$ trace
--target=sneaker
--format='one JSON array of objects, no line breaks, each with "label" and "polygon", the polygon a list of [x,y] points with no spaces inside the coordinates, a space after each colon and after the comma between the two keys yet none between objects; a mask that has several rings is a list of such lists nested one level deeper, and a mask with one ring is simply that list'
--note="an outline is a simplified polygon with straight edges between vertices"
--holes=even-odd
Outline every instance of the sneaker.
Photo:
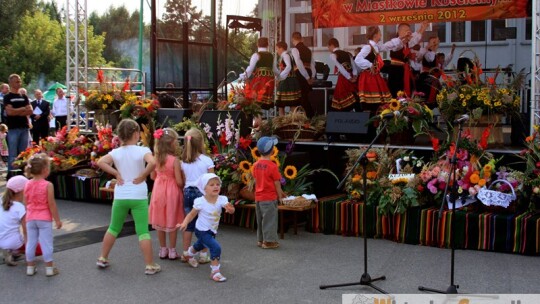
[{"label": "sneaker", "polygon": [[103,257],[99,257],[96,263],[96,264],[99,268],[104,269],[110,266],[109,261],[109,260]]},{"label": "sneaker", "polygon": [[175,248],[170,248],[168,251],[168,256],[169,260],[174,260],[178,259],[179,256]]},{"label": "sneaker", "polygon": [[262,247],[263,243],[262,241],[258,241],[257,244],[258,247]]},{"label": "sneaker", "polygon": [[180,261],[183,263],[187,263],[189,259],[188,254],[188,252],[187,251],[183,251],[183,253],[184,254],[180,255]]},{"label": "sneaker", "polygon": [[211,260],[209,254],[207,253],[202,253],[202,251],[199,255],[198,262],[199,264],[203,264],[210,263]]},{"label": "sneaker", "polygon": [[157,273],[161,271],[161,268],[159,264],[155,263],[151,264],[153,265],[146,265],[145,272],[146,275],[152,275]]},{"label": "sneaker", "polygon": [[228,279],[221,274],[219,269],[215,271],[210,272],[212,273],[211,274],[210,278],[216,282],[224,282]]},{"label": "sneaker", "polygon": [[274,249],[279,247],[279,243],[277,242],[263,242],[262,247],[264,249]]},{"label": "sneaker", "polygon": [[27,270],[26,272],[27,276],[32,276],[36,274],[37,273],[36,266],[27,266]]},{"label": "sneaker", "polygon": [[52,267],[46,267],[46,276],[48,277],[55,276],[55,275],[59,274],[59,270],[54,266]]},{"label": "sneaker", "polygon": [[167,258],[168,254],[169,254],[168,250],[169,249],[165,247],[161,247],[159,253],[159,257],[160,259],[164,259]]},{"label": "sneaker", "polygon": [[198,263],[196,258],[195,260],[195,257],[189,254],[189,249],[188,251],[184,251],[184,252],[180,260],[182,260],[186,261],[189,265],[190,266],[194,268],[198,268],[196,267],[199,266],[199,261]]}]

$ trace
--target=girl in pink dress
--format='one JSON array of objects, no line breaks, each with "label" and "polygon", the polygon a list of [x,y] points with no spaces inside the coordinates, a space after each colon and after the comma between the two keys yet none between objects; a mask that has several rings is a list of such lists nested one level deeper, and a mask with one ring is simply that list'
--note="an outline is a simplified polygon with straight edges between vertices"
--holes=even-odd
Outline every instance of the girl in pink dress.
[{"label": "girl in pink dress", "polygon": [[[181,168],[180,162],[175,155],[179,148],[178,135],[173,129],[167,128],[155,130],[154,135],[156,141],[154,150],[156,161],[156,168],[151,176],[155,181],[152,194],[149,211],[149,221],[152,226],[157,232],[160,245],[159,257],[163,259],[168,257],[171,261],[179,257],[176,250],[177,224],[182,222],[184,218],[183,197],[181,190],[184,184],[184,180]],[[169,233],[169,248],[166,244],[166,233]]]}]

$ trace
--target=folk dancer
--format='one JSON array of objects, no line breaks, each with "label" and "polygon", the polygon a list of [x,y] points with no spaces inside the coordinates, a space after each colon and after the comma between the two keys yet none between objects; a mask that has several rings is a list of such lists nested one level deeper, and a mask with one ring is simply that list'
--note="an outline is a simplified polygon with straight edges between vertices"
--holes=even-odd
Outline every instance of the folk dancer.
[{"label": "folk dancer", "polygon": [[295,47],[291,48],[291,53],[294,63],[296,76],[302,91],[301,102],[300,102],[306,113],[309,118],[313,117],[315,113],[309,101],[309,95],[312,89],[312,84],[316,74],[315,63],[311,51],[303,42],[303,38],[299,32],[294,32],[292,35],[292,43]]},{"label": "folk dancer", "polygon": [[357,86],[356,82],[358,74],[357,66],[354,62],[352,55],[348,52],[339,49],[339,43],[337,39],[331,38],[328,42],[328,50],[331,52],[330,59],[335,65],[335,73],[338,73],[338,76],[332,100],[332,104],[331,106],[334,110],[341,111],[346,111],[350,110],[354,107],[355,109],[360,110],[360,105],[357,93]]},{"label": "folk dancer", "polygon": [[276,93],[276,105],[278,108],[278,114],[282,117],[285,113],[285,107],[288,106],[293,110],[300,105],[301,93],[301,89],[295,73],[292,69],[293,65],[291,58],[287,50],[288,46],[286,42],[281,41],[276,44],[276,52],[280,57],[279,64],[274,66],[274,72],[278,81],[279,81]]},{"label": "folk dancer", "polygon": [[[274,75],[272,65],[273,67],[273,54],[268,51],[268,38],[266,37],[259,38],[257,43],[258,51],[252,55],[249,66],[246,69],[245,73],[240,74],[240,79],[246,81],[246,91],[252,92],[256,96],[256,100],[263,109],[267,110],[274,107]],[[249,78],[253,75],[253,78]]]},{"label": "folk dancer", "polygon": [[383,61],[379,53],[399,47],[402,41],[398,38],[394,38],[390,41],[383,43],[380,41],[382,36],[380,30],[377,26],[370,26],[367,30],[367,37],[369,41],[368,45],[363,46],[360,52],[355,58],[355,62],[360,71],[358,83],[358,93],[363,109],[375,113],[380,104],[391,101],[391,94],[385,81],[380,74],[380,70],[383,65]]},{"label": "folk dancer", "polygon": [[423,34],[427,27],[428,23],[425,21],[417,32],[411,33],[411,28],[409,24],[403,23],[398,25],[398,36],[402,41],[402,47],[390,51],[391,63],[387,70],[388,76],[388,86],[391,93],[394,98],[396,97],[398,91],[403,91],[407,96],[411,97],[415,86],[415,79],[411,65],[411,62],[416,62],[416,53],[411,49],[421,41]]}]

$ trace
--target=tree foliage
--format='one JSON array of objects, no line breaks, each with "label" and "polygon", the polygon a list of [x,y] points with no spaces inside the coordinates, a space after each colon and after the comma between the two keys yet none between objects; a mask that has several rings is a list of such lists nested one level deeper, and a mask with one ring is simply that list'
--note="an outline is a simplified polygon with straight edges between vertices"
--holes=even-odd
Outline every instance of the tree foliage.
[{"label": "tree foliage", "polygon": [[36,9],[36,0],[0,0],[0,45],[4,45],[9,44],[9,42],[20,28],[22,18],[28,13],[33,13]]},{"label": "tree foliage", "polygon": [[100,16],[93,12],[89,18],[89,22],[94,28],[94,34],[105,36],[103,57],[111,64],[117,67],[129,68],[133,68],[134,63],[131,57],[126,54],[130,51],[125,48],[136,48],[136,41],[139,31],[139,10],[130,14],[125,6],[116,7],[110,6],[109,10],[104,15]]}]

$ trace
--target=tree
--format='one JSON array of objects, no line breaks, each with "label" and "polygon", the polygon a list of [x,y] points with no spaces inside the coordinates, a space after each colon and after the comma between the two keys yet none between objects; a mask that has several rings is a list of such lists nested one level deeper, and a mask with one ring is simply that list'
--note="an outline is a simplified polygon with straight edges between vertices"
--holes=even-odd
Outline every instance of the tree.
[{"label": "tree", "polygon": [[20,29],[21,19],[25,14],[34,12],[36,8],[36,0],[0,0],[0,45],[6,45],[13,37],[15,33]]},{"label": "tree", "polygon": [[50,17],[51,20],[55,20],[61,23],[62,16],[58,10],[57,4],[53,1],[54,2],[39,2],[37,6],[38,6],[38,9]]},{"label": "tree", "polygon": [[[46,83],[52,81],[65,81],[66,60],[65,29],[58,21],[52,19],[47,15],[37,10],[33,15],[28,14],[21,19],[21,25],[20,30],[16,32],[9,44],[0,46],[0,75],[1,79],[7,79],[8,75],[12,73],[19,73],[25,75],[24,82],[29,83],[41,79]],[[100,65],[104,65],[105,61],[102,56],[104,36],[94,35],[90,26],[88,32],[88,64],[91,66]]]},{"label": "tree", "polygon": [[130,14],[124,5],[117,8],[111,6],[106,14],[100,16],[93,12],[89,18],[89,22],[94,28],[94,34],[105,36],[105,48],[103,53],[103,57],[114,66],[128,68],[132,68],[134,64],[129,56],[125,56],[128,51],[123,48],[129,47],[131,41],[138,38],[139,24],[139,12],[136,11]]}]

